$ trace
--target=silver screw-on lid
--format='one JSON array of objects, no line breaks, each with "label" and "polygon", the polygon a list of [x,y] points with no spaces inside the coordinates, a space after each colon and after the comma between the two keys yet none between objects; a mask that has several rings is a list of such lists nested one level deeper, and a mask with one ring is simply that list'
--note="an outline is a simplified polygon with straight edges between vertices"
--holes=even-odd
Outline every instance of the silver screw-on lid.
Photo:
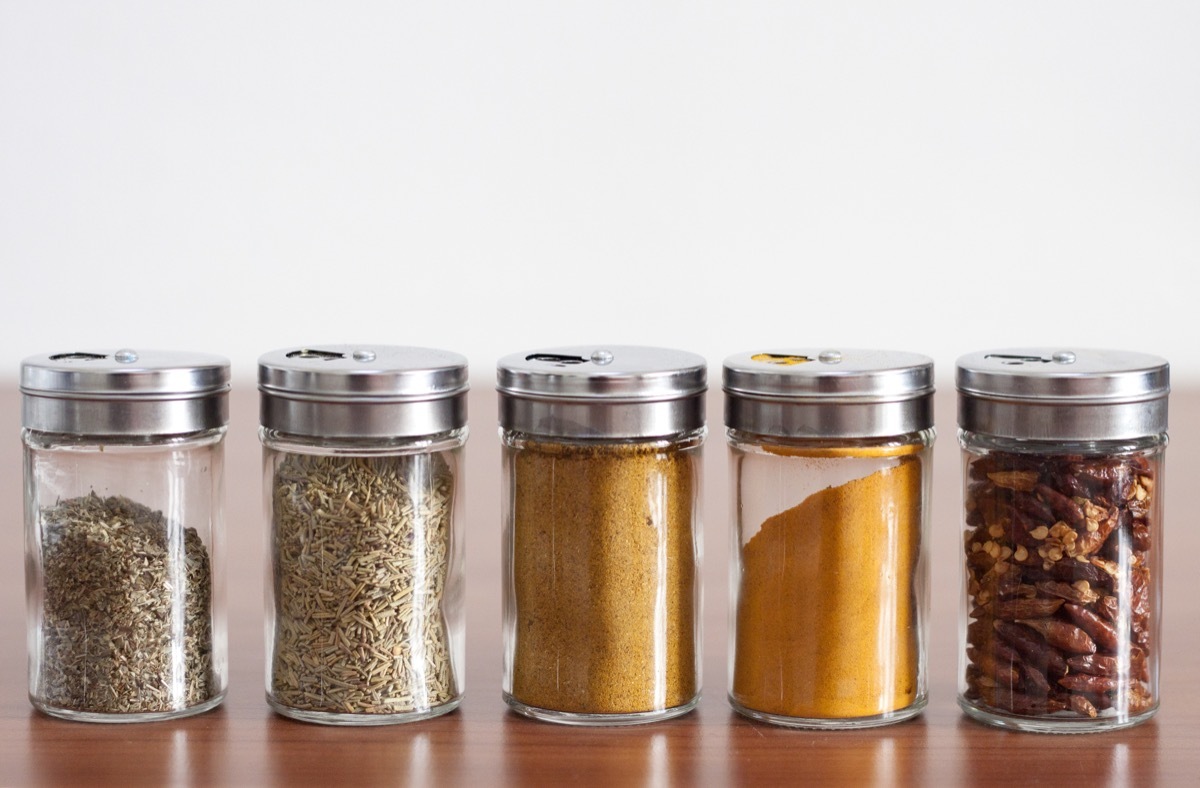
[{"label": "silver screw-on lid", "polygon": [[497,377],[501,426],[505,429],[552,437],[577,438],[639,438],[662,437],[691,431],[705,426],[704,397],[707,387],[707,365],[703,357],[689,352],[651,347],[608,345],[582,345],[539,350],[505,356],[498,362]]},{"label": "silver screw-on lid", "polygon": [[1141,353],[1098,349],[1020,348],[977,352],[963,356],[957,361],[958,421],[961,429],[1007,438],[1043,440],[1119,440],[1164,433],[1167,429],[1167,408],[1169,389],[1169,364],[1162,357]]},{"label": "silver screw-on lid", "polygon": [[213,354],[126,349],[75,351],[30,356],[22,361],[20,385],[24,427],[39,431],[70,434],[106,436],[151,436],[187,434],[223,426],[228,422],[227,396],[230,385],[229,359]]},{"label": "silver screw-on lid", "polygon": [[274,350],[259,358],[260,420],[263,427],[292,435],[321,438],[382,438],[430,435],[464,427],[467,419],[468,359],[456,353],[435,349],[382,345],[312,345]]},{"label": "silver screw-on lid", "polygon": [[765,435],[791,438],[858,438],[900,435],[933,427],[933,360],[926,356],[908,352],[839,348],[811,348],[744,352],[729,357],[723,365],[726,425],[730,428]]}]

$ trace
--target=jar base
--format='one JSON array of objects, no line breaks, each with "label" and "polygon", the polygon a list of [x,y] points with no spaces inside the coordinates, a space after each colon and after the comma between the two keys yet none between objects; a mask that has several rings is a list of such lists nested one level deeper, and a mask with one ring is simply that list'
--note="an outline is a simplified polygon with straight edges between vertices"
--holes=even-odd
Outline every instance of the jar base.
[{"label": "jar base", "polygon": [[1145,712],[1131,716],[1101,716],[1094,718],[1085,718],[1049,715],[1034,717],[1009,714],[981,708],[961,697],[957,700],[960,707],[968,717],[977,722],[993,727],[1023,732],[1051,734],[1076,734],[1097,733],[1128,728],[1144,723],[1157,713],[1157,705]]},{"label": "jar base", "polygon": [[462,695],[446,703],[423,711],[418,711],[389,714],[375,714],[327,712],[298,709],[281,704],[268,695],[266,699],[272,710],[282,716],[302,722],[335,726],[371,726],[394,725],[423,721],[449,713],[458,708],[462,699]]},{"label": "jar base", "polygon": [[765,712],[749,708],[739,703],[731,694],[728,699],[732,708],[741,715],[754,720],[779,726],[796,728],[830,730],[851,730],[878,727],[899,723],[914,718],[924,711],[927,705],[927,696],[921,696],[905,708],[876,715],[848,718],[811,718],[787,716]]},{"label": "jar base", "polygon": [[516,699],[505,691],[502,697],[511,710],[521,715],[541,721],[566,725],[595,727],[606,726],[626,726],[658,722],[681,716],[695,709],[701,699],[699,694],[685,704],[665,709],[627,713],[579,713],[547,709],[526,704]]},{"label": "jar base", "polygon": [[123,713],[111,713],[88,711],[82,711],[48,705],[32,697],[30,701],[37,710],[52,717],[78,722],[119,724],[153,722],[172,720],[196,715],[212,710],[222,703],[226,693],[223,691],[207,701],[184,709],[164,711]]}]

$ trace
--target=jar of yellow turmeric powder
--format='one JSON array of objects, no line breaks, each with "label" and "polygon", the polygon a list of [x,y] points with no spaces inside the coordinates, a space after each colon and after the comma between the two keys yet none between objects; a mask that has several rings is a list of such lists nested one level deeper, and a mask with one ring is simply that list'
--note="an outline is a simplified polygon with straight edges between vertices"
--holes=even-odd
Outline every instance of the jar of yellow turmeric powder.
[{"label": "jar of yellow turmeric powder", "polygon": [[894,723],[915,716],[926,706],[927,528],[933,439],[933,363],[927,356],[889,350],[790,350],[738,353],[723,364],[727,434],[730,447],[733,513],[730,703],[742,715],[779,725],[819,728],[860,728]]},{"label": "jar of yellow turmeric powder", "polygon": [[699,700],[699,540],[697,512],[707,370],[703,357],[679,351],[629,346],[579,346],[516,354],[500,360],[498,370],[501,434],[503,443],[504,699],[514,711],[540,720],[577,725],[633,724],[661,720],[691,711]]}]

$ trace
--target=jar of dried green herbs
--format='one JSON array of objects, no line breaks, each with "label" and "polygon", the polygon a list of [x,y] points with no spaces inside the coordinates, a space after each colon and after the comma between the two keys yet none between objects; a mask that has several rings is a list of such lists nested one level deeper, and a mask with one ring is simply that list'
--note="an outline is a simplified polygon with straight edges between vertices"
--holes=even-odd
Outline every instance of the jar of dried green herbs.
[{"label": "jar of dried green herbs", "polygon": [[510,355],[498,363],[498,382],[504,461],[504,664],[503,697],[520,714],[552,722],[581,725],[633,724],[665,719],[691,711],[699,700],[699,538],[697,513],[707,368],[702,356],[673,350],[619,346],[579,346]]},{"label": "jar of dried green herbs", "polygon": [[30,699],[36,708],[53,716],[93,722],[138,722],[185,716],[210,709],[221,703],[227,684],[225,618],[220,584],[223,519],[223,441],[227,426],[228,360],[208,354],[123,350],[46,354],[25,359],[21,368],[24,448]]},{"label": "jar of dried green herbs", "polygon": [[463,535],[461,526],[462,450],[466,440],[467,361],[463,356],[439,350],[377,345],[322,346],[281,349],[260,357],[261,437],[264,447],[266,517],[270,527],[270,564],[266,693],[270,706],[283,715],[310,722],[346,725],[373,725],[416,721],[449,712],[459,705],[464,689]]}]

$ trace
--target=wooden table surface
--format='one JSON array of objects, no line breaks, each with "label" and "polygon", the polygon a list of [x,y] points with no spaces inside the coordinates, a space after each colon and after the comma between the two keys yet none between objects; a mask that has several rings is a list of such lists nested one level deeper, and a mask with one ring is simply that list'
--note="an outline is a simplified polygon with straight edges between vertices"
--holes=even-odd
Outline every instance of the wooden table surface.
[{"label": "wooden table surface", "polygon": [[719,390],[710,394],[710,437],[706,455],[705,532],[704,696],[697,712],[675,721],[628,728],[574,729],[531,721],[508,713],[500,697],[499,447],[495,426],[495,399],[488,378],[479,378],[473,391],[467,469],[468,630],[465,701],[457,712],[426,722],[379,728],[334,728],[293,722],[270,713],[263,699],[263,552],[256,394],[248,380],[237,382],[227,452],[227,547],[225,578],[229,593],[231,681],[226,703],[214,712],[183,720],[137,725],[101,725],[58,721],[35,712],[27,702],[20,445],[15,433],[20,405],[11,381],[0,395],[0,414],[13,431],[0,450],[0,498],[9,524],[0,537],[0,786],[51,784],[365,784],[504,785],[508,784],[697,785],[804,783],[962,785],[966,784],[1133,785],[1200,783],[1200,596],[1189,580],[1199,572],[1200,539],[1188,501],[1200,464],[1200,390],[1178,390],[1172,395],[1166,524],[1165,626],[1160,711],[1153,721],[1128,731],[1080,736],[1022,734],[990,729],[964,719],[955,702],[959,480],[952,383],[943,380],[936,410],[942,436],[936,450],[929,708],[915,721],[861,732],[815,732],[782,729],[748,721],[731,712],[725,700],[728,531],[726,465]]}]

